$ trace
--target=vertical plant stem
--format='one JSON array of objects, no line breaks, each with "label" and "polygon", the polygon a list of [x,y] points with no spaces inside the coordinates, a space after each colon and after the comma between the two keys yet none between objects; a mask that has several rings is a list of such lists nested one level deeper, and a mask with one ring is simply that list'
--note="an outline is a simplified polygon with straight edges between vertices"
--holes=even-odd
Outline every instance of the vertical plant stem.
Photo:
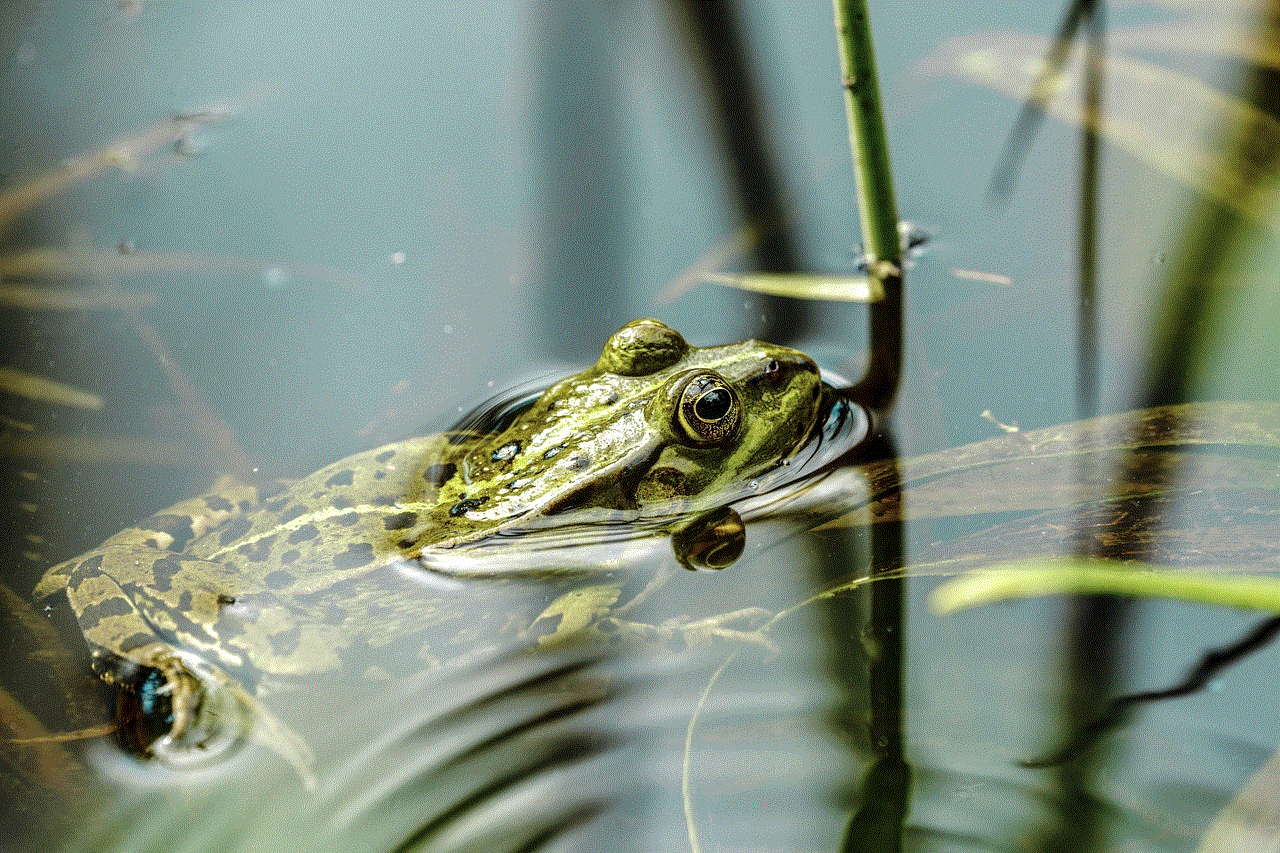
[{"label": "vertical plant stem", "polygon": [[[902,336],[902,257],[887,141],[882,117],[868,12],[864,0],[833,0],[849,135],[868,276],[882,284],[884,299],[869,308],[869,359],[864,377],[846,392],[850,398],[876,411],[887,409],[896,393],[901,369]],[[856,613],[845,613],[834,636],[850,638],[863,635],[867,674],[863,737],[872,757],[870,768],[859,786],[862,800],[853,811],[841,848],[844,853],[889,853],[903,849],[903,835],[910,795],[911,771],[904,758],[903,678],[905,631],[905,592],[901,578],[893,575],[904,563],[904,529],[902,522],[874,526],[871,535],[871,576],[880,578],[849,604],[866,615],[866,630],[857,632]],[[890,427],[880,437],[876,458],[894,459],[897,454]]]},{"label": "vertical plant stem", "polygon": [[900,373],[902,334],[902,262],[897,210],[894,198],[887,140],[882,117],[879,90],[876,77],[869,18],[864,0],[833,0],[856,190],[869,275],[882,283],[886,298],[870,307],[870,355],[865,376],[849,391],[851,397],[875,409],[886,408],[896,392]]},{"label": "vertical plant stem", "polygon": [[[899,853],[904,850],[913,774],[905,756],[906,732],[905,692],[906,640],[905,612],[907,605],[906,582],[900,571],[906,563],[904,516],[869,527],[869,539],[872,577],[879,578],[858,590],[851,603],[865,612],[865,627],[859,634],[866,665],[866,703],[863,713],[865,743],[871,761],[860,781],[860,799],[846,827],[840,853]],[[897,458],[896,444],[890,435],[880,438],[880,449],[889,458]],[[905,503],[900,469],[894,464],[891,483]]]},{"label": "vertical plant stem", "polygon": [[1078,272],[1079,308],[1077,335],[1077,419],[1091,418],[1097,414],[1098,396],[1098,350],[1097,253],[1098,193],[1101,173],[1098,128],[1101,122],[1105,61],[1105,5],[1099,0],[1091,0],[1083,4],[1086,35],[1081,134],[1081,188],[1079,214],[1079,265]]},{"label": "vertical plant stem", "polygon": [[851,150],[864,243],[873,266],[884,263],[900,266],[900,242],[897,231],[897,214],[892,185],[887,139],[882,119],[879,89],[876,76],[869,20],[864,0],[833,0]]}]

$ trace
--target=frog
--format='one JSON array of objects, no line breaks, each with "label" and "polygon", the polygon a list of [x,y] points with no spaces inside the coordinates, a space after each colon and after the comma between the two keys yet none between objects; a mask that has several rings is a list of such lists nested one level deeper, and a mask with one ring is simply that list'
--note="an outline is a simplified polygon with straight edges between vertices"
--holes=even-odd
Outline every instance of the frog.
[{"label": "frog", "polygon": [[[720,569],[732,563],[742,551],[742,524],[730,504],[794,456],[818,432],[832,392],[812,360],[799,351],[755,340],[698,348],[660,321],[640,318],[611,335],[594,365],[552,385],[531,403],[513,408],[487,423],[404,440],[356,454],[299,479],[252,483],[226,478],[207,493],[165,509],[107,539],[98,548],[48,569],[34,591],[41,600],[64,590],[99,676],[111,683],[145,672],[152,696],[168,698],[168,730],[152,747],[169,755],[208,747],[214,736],[206,717],[226,716],[226,700],[258,717],[275,749],[300,768],[309,762],[306,750],[255,699],[264,692],[344,670],[375,651],[409,639],[422,643],[412,660],[426,668],[460,657],[495,631],[530,636],[535,625],[558,624],[538,642],[614,619],[655,587],[656,579],[624,605],[611,560],[598,558],[567,568],[544,606],[516,619],[476,604],[475,578],[543,577],[559,558],[557,535],[571,529],[579,539],[601,531],[670,538],[685,568]],[[208,692],[215,687],[224,699],[219,711]]]}]

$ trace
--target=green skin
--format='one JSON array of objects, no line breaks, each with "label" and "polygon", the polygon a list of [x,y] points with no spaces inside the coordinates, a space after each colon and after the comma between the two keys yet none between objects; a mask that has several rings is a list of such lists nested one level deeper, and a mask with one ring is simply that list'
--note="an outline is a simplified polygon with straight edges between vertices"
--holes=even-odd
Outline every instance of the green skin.
[{"label": "green skin", "polygon": [[[405,566],[430,566],[434,556],[452,556],[493,544],[492,537],[606,518],[653,521],[647,529],[670,533],[685,518],[740,495],[744,484],[776,467],[811,436],[821,412],[825,390],[815,364],[800,352],[756,341],[706,348],[691,347],[674,331],[654,320],[637,320],[612,335],[596,365],[553,386],[499,434],[430,436],[405,440],[349,457],[299,481],[266,487],[227,481],[201,497],[182,502],[110,538],[95,550],[50,569],[36,589],[37,598],[65,590],[101,675],[108,679],[129,663],[161,670],[173,703],[172,737],[180,739],[193,727],[202,685],[219,682],[248,702],[243,683],[267,684],[343,671],[362,653],[420,633],[424,666],[457,657],[489,631],[511,630],[510,614],[478,614],[438,595],[402,595]],[[580,628],[616,610],[617,589],[580,584],[515,630],[552,615],[561,617],[560,630]],[[502,548],[485,550],[484,566],[499,565],[520,540],[507,537]]]}]

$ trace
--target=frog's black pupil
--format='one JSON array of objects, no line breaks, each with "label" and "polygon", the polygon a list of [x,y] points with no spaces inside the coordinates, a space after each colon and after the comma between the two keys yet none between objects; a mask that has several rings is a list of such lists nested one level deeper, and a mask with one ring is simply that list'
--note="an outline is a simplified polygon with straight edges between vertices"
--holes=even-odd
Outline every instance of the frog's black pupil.
[{"label": "frog's black pupil", "polygon": [[700,396],[696,402],[694,408],[696,416],[704,422],[714,422],[720,420],[729,412],[732,402],[732,398],[726,390],[719,388],[715,388]]}]

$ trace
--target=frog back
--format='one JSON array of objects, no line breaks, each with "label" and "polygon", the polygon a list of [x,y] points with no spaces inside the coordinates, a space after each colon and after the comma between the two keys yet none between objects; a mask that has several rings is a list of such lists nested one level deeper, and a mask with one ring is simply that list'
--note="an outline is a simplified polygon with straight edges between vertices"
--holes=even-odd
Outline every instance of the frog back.
[{"label": "frog back", "polygon": [[185,551],[190,556],[221,563],[275,591],[302,594],[323,590],[344,577],[357,576],[387,562],[413,555],[426,535],[427,519],[442,482],[453,473],[447,459],[456,444],[446,435],[433,435],[402,441],[357,454],[322,469],[262,502],[259,506],[192,540]]}]

